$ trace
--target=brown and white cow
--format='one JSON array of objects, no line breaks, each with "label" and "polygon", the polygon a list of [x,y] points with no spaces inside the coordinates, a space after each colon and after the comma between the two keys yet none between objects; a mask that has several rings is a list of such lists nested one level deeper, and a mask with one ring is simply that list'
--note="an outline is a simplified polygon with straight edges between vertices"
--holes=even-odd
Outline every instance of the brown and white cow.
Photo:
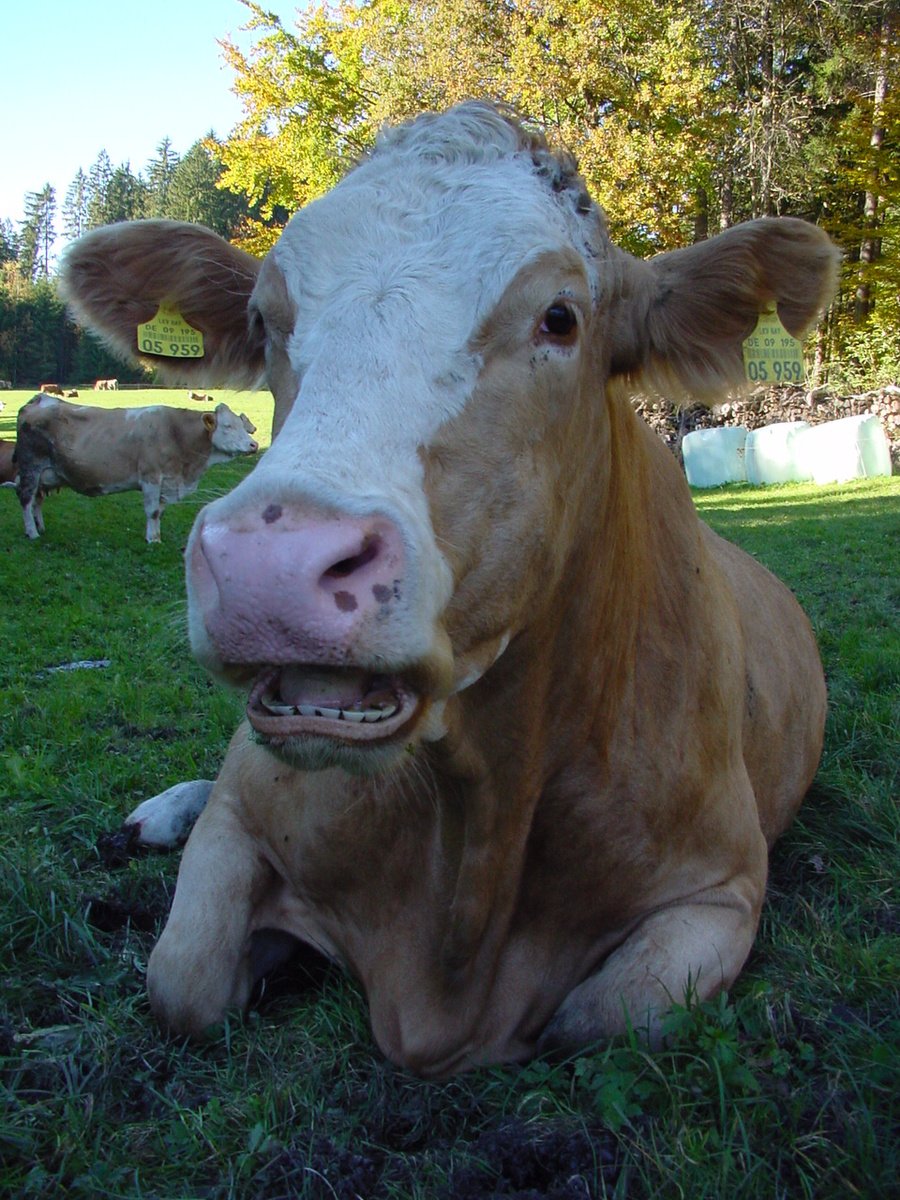
[{"label": "brown and white cow", "polygon": [[18,470],[17,464],[15,460],[16,442],[5,439],[0,439],[0,485],[14,485]]},{"label": "brown and white cow", "polygon": [[238,455],[257,452],[258,444],[251,436],[256,430],[244,414],[237,415],[224,403],[206,414],[163,406],[104,409],[37,395],[19,411],[17,426],[17,493],[22,506],[25,532],[32,539],[43,533],[42,501],[48,488],[67,486],[84,495],[95,496],[130,490],[142,491],[148,542],[160,542],[160,518],[164,507],[195,491],[206,468]]},{"label": "brown and white cow", "polygon": [[46,395],[61,397],[63,396],[63,389],[58,383],[52,382],[44,382],[39,384],[39,391]]},{"label": "brown and white cow", "polygon": [[[836,254],[823,232],[798,220],[753,221],[706,242],[641,262],[615,248],[571,161],[485,105],[471,104],[385,132],[370,157],[294,218],[261,266],[201,228],[165,222],[125,223],[90,233],[69,252],[64,289],[80,319],[135,356],[135,330],[164,299],[204,334],[205,359],[177,364],[170,374],[186,385],[247,384],[264,372],[276,399],[275,442],[251,475],[199,514],[186,555],[192,648],[203,665],[248,695],[247,714],[185,849],[170,919],[148,965],[153,1010],[172,1029],[196,1034],[248,999],[257,976],[294,938],[318,947],[357,975],[368,996],[375,1039],[389,1058],[429,1077],[612,1036],[631,1024],[658,1038],[663,1011],[690,991],[703,998],[734,981],[753,943],[766,883],[767,848],[791,821],[819,762],[826,700],[822,672],[809,624],[784,585],[700,522],[673,456],[635,415],[627,393],[644,384],[709,398],[741,378],[741,343],[770,304],[795,335],[808,328],[833,291]],[[209,784],[186,785],[188,807],[202,808]]]}]

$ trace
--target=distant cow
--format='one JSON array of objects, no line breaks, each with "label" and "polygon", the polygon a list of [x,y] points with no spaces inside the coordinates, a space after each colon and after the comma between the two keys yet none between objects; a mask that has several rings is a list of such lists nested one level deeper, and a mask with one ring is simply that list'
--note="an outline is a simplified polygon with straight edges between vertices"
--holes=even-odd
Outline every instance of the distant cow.
[{"label": "distant cow", "polygon": [[93,386],[94,390],[118,390],[118,379],[97,379]]},{"label": "distant cow", "polygon": [[16,442],[5,439],[0,439],[0,484],[8,486],[13,485],[17,474],[17,466],[15,460]]},{"label": "distant cow", "polygon": [[0,380],[0,390],[12,390],[12,382],[8,380]]},{"label": "distant cow", "polygon": [[188,396],[189,400],[205,402],[212,402],[214,398],[209,394],[205,392],[189,391]]},{"label": "distant cow", "polygon": [[46,395],[62,397],[63,395],[63,390],[59,384],[51,382],[48,382],[39,384],[39,391]]},{"label": "distant cow", "polygon": [[79,397],[79,393],[77,389],[69,389],[64,392],[64,397],[67,399],[74,399]]},{"label": "distant cow", "polygon": [[25,532],[31,539],[43,532],[42,501],[47,488],[63,486],[91,496],[136,489],[143,493],[147,542],[160,542],[160,518],[163,508],[194,491],[207,467],[240,454],[256,453],[259,444],[251,437],[256,427],[222,403],[211,413],[161,407],[107,409],[69,404],[65,401],[37,395],[20,410],[17,427],[19,476],[16,489],[23,509]]},{"label": "distant cow", "polygon": [[[711,399],[743,378],[742,342],[770,307],[800,337],[833,293],[838,257],[824,232],[799,220],[759,220],[643,262],[616,247],[572,160],[488,106],[471,103],[382,133],[372,153],[325,196],[298,212],[261,265],[204,228],[166,221],[128,222],[92,231],[70,249],[61,278],[78,318],[126,353],[135,349],[135,327],[166,300],[204,328],[205,359],[159,366],[186,386],[249,385],[265,371],[277,405],[273,446],[238,486],[200,511],[186,553],[190,636],[198,660],[247,694],[247,715],[185,849],[169,921],[148,963],[150,1004],[167,1028],[197,1034],[249,999],[259,975],[297,940],[316,946],[356,974],[368,996],[374,1037],[391,1060],[431,1077],[558,1047],[567,1051],[633,1029],[659,1040],[667,1007],[730,987],[751,950],[765,893],[768,847],[789,824],[815,772],[822,746],[826,687],[811,627],[787,587],[700,521],[674,456],[636,415],[628,394],[653,385]],[[204,784],[174,800],[202,807]]]}]

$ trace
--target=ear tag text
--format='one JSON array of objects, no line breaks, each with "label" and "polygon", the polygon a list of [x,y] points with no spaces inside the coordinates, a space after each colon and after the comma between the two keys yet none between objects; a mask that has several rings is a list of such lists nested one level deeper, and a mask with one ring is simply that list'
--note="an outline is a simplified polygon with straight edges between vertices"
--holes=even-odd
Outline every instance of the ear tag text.
[{"label": "ear tag text", "polygon": [[774,309],[761,313],[754,330],[742,343],[744,368],[747,378],[753,383],[800,383],[805,377],[801,343],[787,332]]},{"label": "ear tag text", "polygon": [[182,358],[200,358],[204,357],[203,334],[190,326],[176,309],[161,304],[155,316],[147,322],[137,326],[137,346],[140,353],[163,357]]}]

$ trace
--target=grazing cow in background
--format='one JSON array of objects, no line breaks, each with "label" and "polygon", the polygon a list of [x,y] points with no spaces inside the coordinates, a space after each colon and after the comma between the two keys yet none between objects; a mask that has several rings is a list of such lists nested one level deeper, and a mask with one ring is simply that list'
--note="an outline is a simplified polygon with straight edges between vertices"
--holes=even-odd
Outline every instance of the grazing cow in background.
[{"label": "grazing cow in background", "polygon": [[206,392],[188,391],[188,400],[205,402],[206,401],[212,402],[214,398]]},{"label": "grazing cow in background", "polygon": [[63,393],[63,390],[59,384],[51,382],[48,382],[39,384],[39,391],[46,395],[62,397]]},{"label": "grazing cow in background", "polygon": [[[469,104],[382,133],[373,153],[329,193],[297,214],[261,265],[203,228],[162,221],[124,223],[90,232],[67,253],[61,285],[79,320],[136,357],[136,330],[164,300],[204,335],[205,358],[157,365],[184,386],[249,385],[265,370],[276,401],[274,444],[245,480],[199,513],[186,553],[190,638],[200,662],[248,695],[247,714],[185,848],[170,918],[148,964],[150,1002],[165,1026],[195,1035],[249,999],[257,978],[295,939],[316,946],[356,974],[368,995],[374,1036],[388,1058],[428,1077],[587,1043],[637,1027],[656,1040],[668,1005],[730,986],[752,947],[765,891],[768,847],[790,822],[815,772],[822,743],[826,691],[812,631],[788,589],[701,523],[673,455],[635,414],[628,393],[652,385],[710,399],[742,378],[741,344],[770,305],[796,336],[808,328],[833,292],[837,255],[821,230],[799,221],[766,219],[735,227],[708,241],[642,262],[616,248],[572,161],[487,105]],[[201,781],[184,801],[200,808],[208,788]]]},{"label": "grazing cow in background", "polygon": [[16,442],[5,439],[0,439],[0,484],[7,486],[13,486],[18,472],[15,460]]},{"label": "grazing cow in background", "polygon": [[95,390],[118,390],[118,379],[97,379],[93,386]]},{"label": "grazing cow in background", "polygon": [[0,390],[12,390],[12,382],[8,380],[0,380]]},{"label": "grazing cow in background", "polygon": [[44,530],[41,504],[47,488],[66,486],[84,495],[94,496],[139,489],[143,494],[147,542],[160,542],[160,518],[164,507],[195,491],[201,476],[208,467],[238,455],[255,453],[259,445],[251,436],[256,430],[243,413],[239,416],[222,403],[212,412],[202,413],[165,407],[103,409],[37,396],[20,409],[17,428],[19,473],[17,491],[22,508],[26,535],[35,539]]}]

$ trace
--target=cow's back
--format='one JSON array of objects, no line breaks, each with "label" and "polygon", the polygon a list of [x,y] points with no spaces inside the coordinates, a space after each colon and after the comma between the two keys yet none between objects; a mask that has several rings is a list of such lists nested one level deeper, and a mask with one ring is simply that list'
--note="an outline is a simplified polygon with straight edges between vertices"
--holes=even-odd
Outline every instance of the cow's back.
[{"label": "cow's back", "polygon": [[[43,456],[47,460],[43,467],[44,479],[54,485],[65,484],[86,495],[101,494],[110,490],[110,483],[129,485],[136,476],[135,440],[132,434],[133,422],[128,409],[104,410],[58,400],[34,399],[20,411],[19,438],[23,445],[32,447],[35,460]],[[49,471],[54,473],[51,481]]]},{"label": "cow's back", "polygon": [[812,781],[821,755],[827,702],[824,675],[813,631],[807,618],[789,589],[751,556],[703,525],[709,550],[731,586],[738,609],[745,646],[746,682],[744,729],[744,757],[757,800],[762,830],[769,845],[788,827]]}]

